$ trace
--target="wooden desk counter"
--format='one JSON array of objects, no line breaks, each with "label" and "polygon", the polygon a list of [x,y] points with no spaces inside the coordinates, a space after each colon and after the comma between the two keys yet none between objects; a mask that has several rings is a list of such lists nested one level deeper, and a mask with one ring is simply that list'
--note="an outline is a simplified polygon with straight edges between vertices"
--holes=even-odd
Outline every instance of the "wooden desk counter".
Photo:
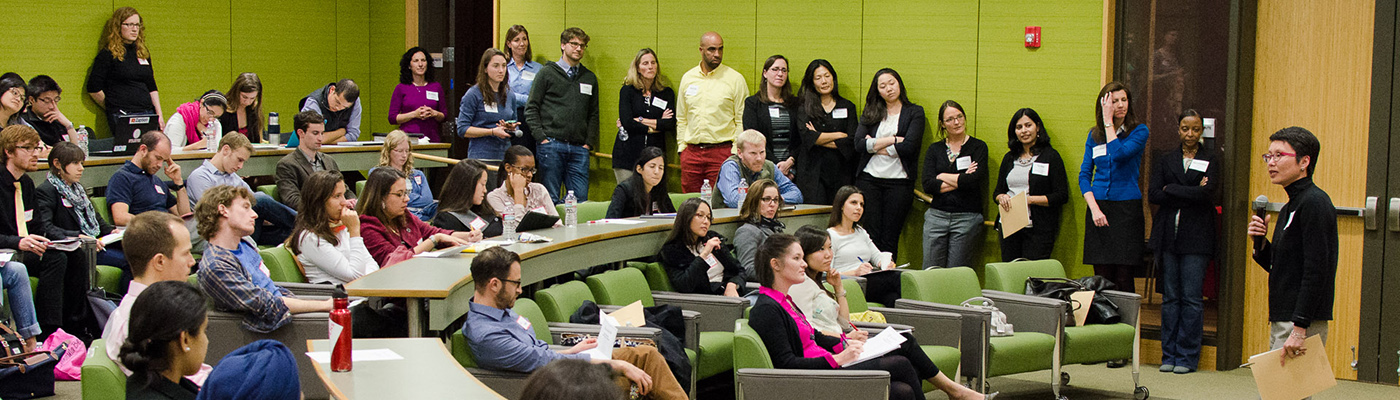
[{"label": "wooden desk counter", "polygon": [[[452,357],[441,341],[435,338],[399,338],[395,339],[353,339],[353,350],[389,349],[404,358],[399,360],[356,362],[350,372],[331,372],[329,364],[316,363],[303,354],[295,355],[299,362],[313,362],[317,375],[335,399],[505,399],[470,374]],[[309,351],[330,351],[330,343],[326,340],[308,340]],[[301,382],[305,386],[316,382]]]}]

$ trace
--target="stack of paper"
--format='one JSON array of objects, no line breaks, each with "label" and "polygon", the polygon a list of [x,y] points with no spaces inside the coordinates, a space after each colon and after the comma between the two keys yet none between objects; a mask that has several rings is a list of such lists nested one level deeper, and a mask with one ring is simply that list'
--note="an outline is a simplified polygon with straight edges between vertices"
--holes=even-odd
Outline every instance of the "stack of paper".
[{"label": "stack of paper", "polygon": [[882,356],[899,348],[902,343],[907,339],[891,327],[887,327],[877,335],[867,340],[860,355],[857,359],[842,365],[844,368],[862,362]]}]

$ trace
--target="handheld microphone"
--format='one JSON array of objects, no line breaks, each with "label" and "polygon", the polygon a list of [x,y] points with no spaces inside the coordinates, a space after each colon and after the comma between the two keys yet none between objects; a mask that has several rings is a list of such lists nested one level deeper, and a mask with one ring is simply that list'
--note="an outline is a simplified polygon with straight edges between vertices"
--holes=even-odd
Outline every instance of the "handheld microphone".
[{"label": "handheld microphone", "polygon": [[[1257,215],[1261,220],[1265,218],[1266,208],[1269,202],[1268,198],[1264,195],[1260,195],[1252,202],[1252,208],[1256,217]],[[1255,252],[1263,251],[1265,236],[1253,236],[1253,242]]]}]

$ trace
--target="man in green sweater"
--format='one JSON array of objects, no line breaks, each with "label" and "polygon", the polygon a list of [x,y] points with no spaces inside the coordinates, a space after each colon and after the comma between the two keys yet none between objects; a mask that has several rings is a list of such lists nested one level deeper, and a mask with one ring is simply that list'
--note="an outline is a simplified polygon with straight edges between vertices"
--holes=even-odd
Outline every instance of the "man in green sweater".
[{"label": "man in green sweater", "polygon": [[539,141],[537,159],[541,180],[555,204],[563,203],[565,196],[560,191],[561,184],[581,201],[588,198],[590,151],[599,145],[599,113],[597,92],[597,79],[594,73],[580,63],[590,38],[581,28],[573,27],[563,31],[560,37],[561,59],[554,63],[547,63],[536,76],[525,110],[525,118],[535,140]]}]

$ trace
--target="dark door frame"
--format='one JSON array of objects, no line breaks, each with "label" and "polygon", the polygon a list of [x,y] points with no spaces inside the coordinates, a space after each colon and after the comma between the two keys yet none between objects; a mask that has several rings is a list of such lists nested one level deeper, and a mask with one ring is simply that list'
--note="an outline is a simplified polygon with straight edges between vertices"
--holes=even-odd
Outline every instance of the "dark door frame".
[{"label": "dark door frame", "polygon": [[1229,46],[1227,69],[1226,109],[1223,146],[1226,160],[1222,174],[1225,191],[1222,203],[1222,232],[1224,245],[1220,247],[1219,261],[1223,266],[1220,276],[1222,288],[1218,307],[1216,369],[1223,371],[1237,369],[1243,358],[1243,345],[1246,268],[1252,267],[1242,249],[1248,248],[1245,224],[1233,222],[1245,220],[1250,213],[1249,172],[1252,159],[1248,153],[1251,149],[1255,43],[1257,20],[1257,0],[1231,0]]},{"label": "dark door frame", "polygon": [[1400,262],[1386,263],[1387,259],[1400,259],[1400,252],[1388,244],[1400,241],[1400,234],[1387,232],[1386,219],[1388,200],[1400,191],[1400,186],[1390,184],[1388,176],[1400,176],[1400,164],[1390,159],[1400,144],[1389,137],[1400,123],[1400,95],[1395,86],[1400,56],[1397,50],[1397,7],[1393,1],[1377,0],[1376,5],[1373,58],[1366,197],[1376,197],[1376,209],[1368,210],[1376,220],[1376,229],[1363,230],[1363,256],[1360,333],[1357,364],[1358,380],[1395,384],[1400,377],[1397,373],[1397,355],[1387,353],[1400,348],[1400,330],[1395,312],[1400,309],[1400,296],[1384,289],[1400,289]]}]

